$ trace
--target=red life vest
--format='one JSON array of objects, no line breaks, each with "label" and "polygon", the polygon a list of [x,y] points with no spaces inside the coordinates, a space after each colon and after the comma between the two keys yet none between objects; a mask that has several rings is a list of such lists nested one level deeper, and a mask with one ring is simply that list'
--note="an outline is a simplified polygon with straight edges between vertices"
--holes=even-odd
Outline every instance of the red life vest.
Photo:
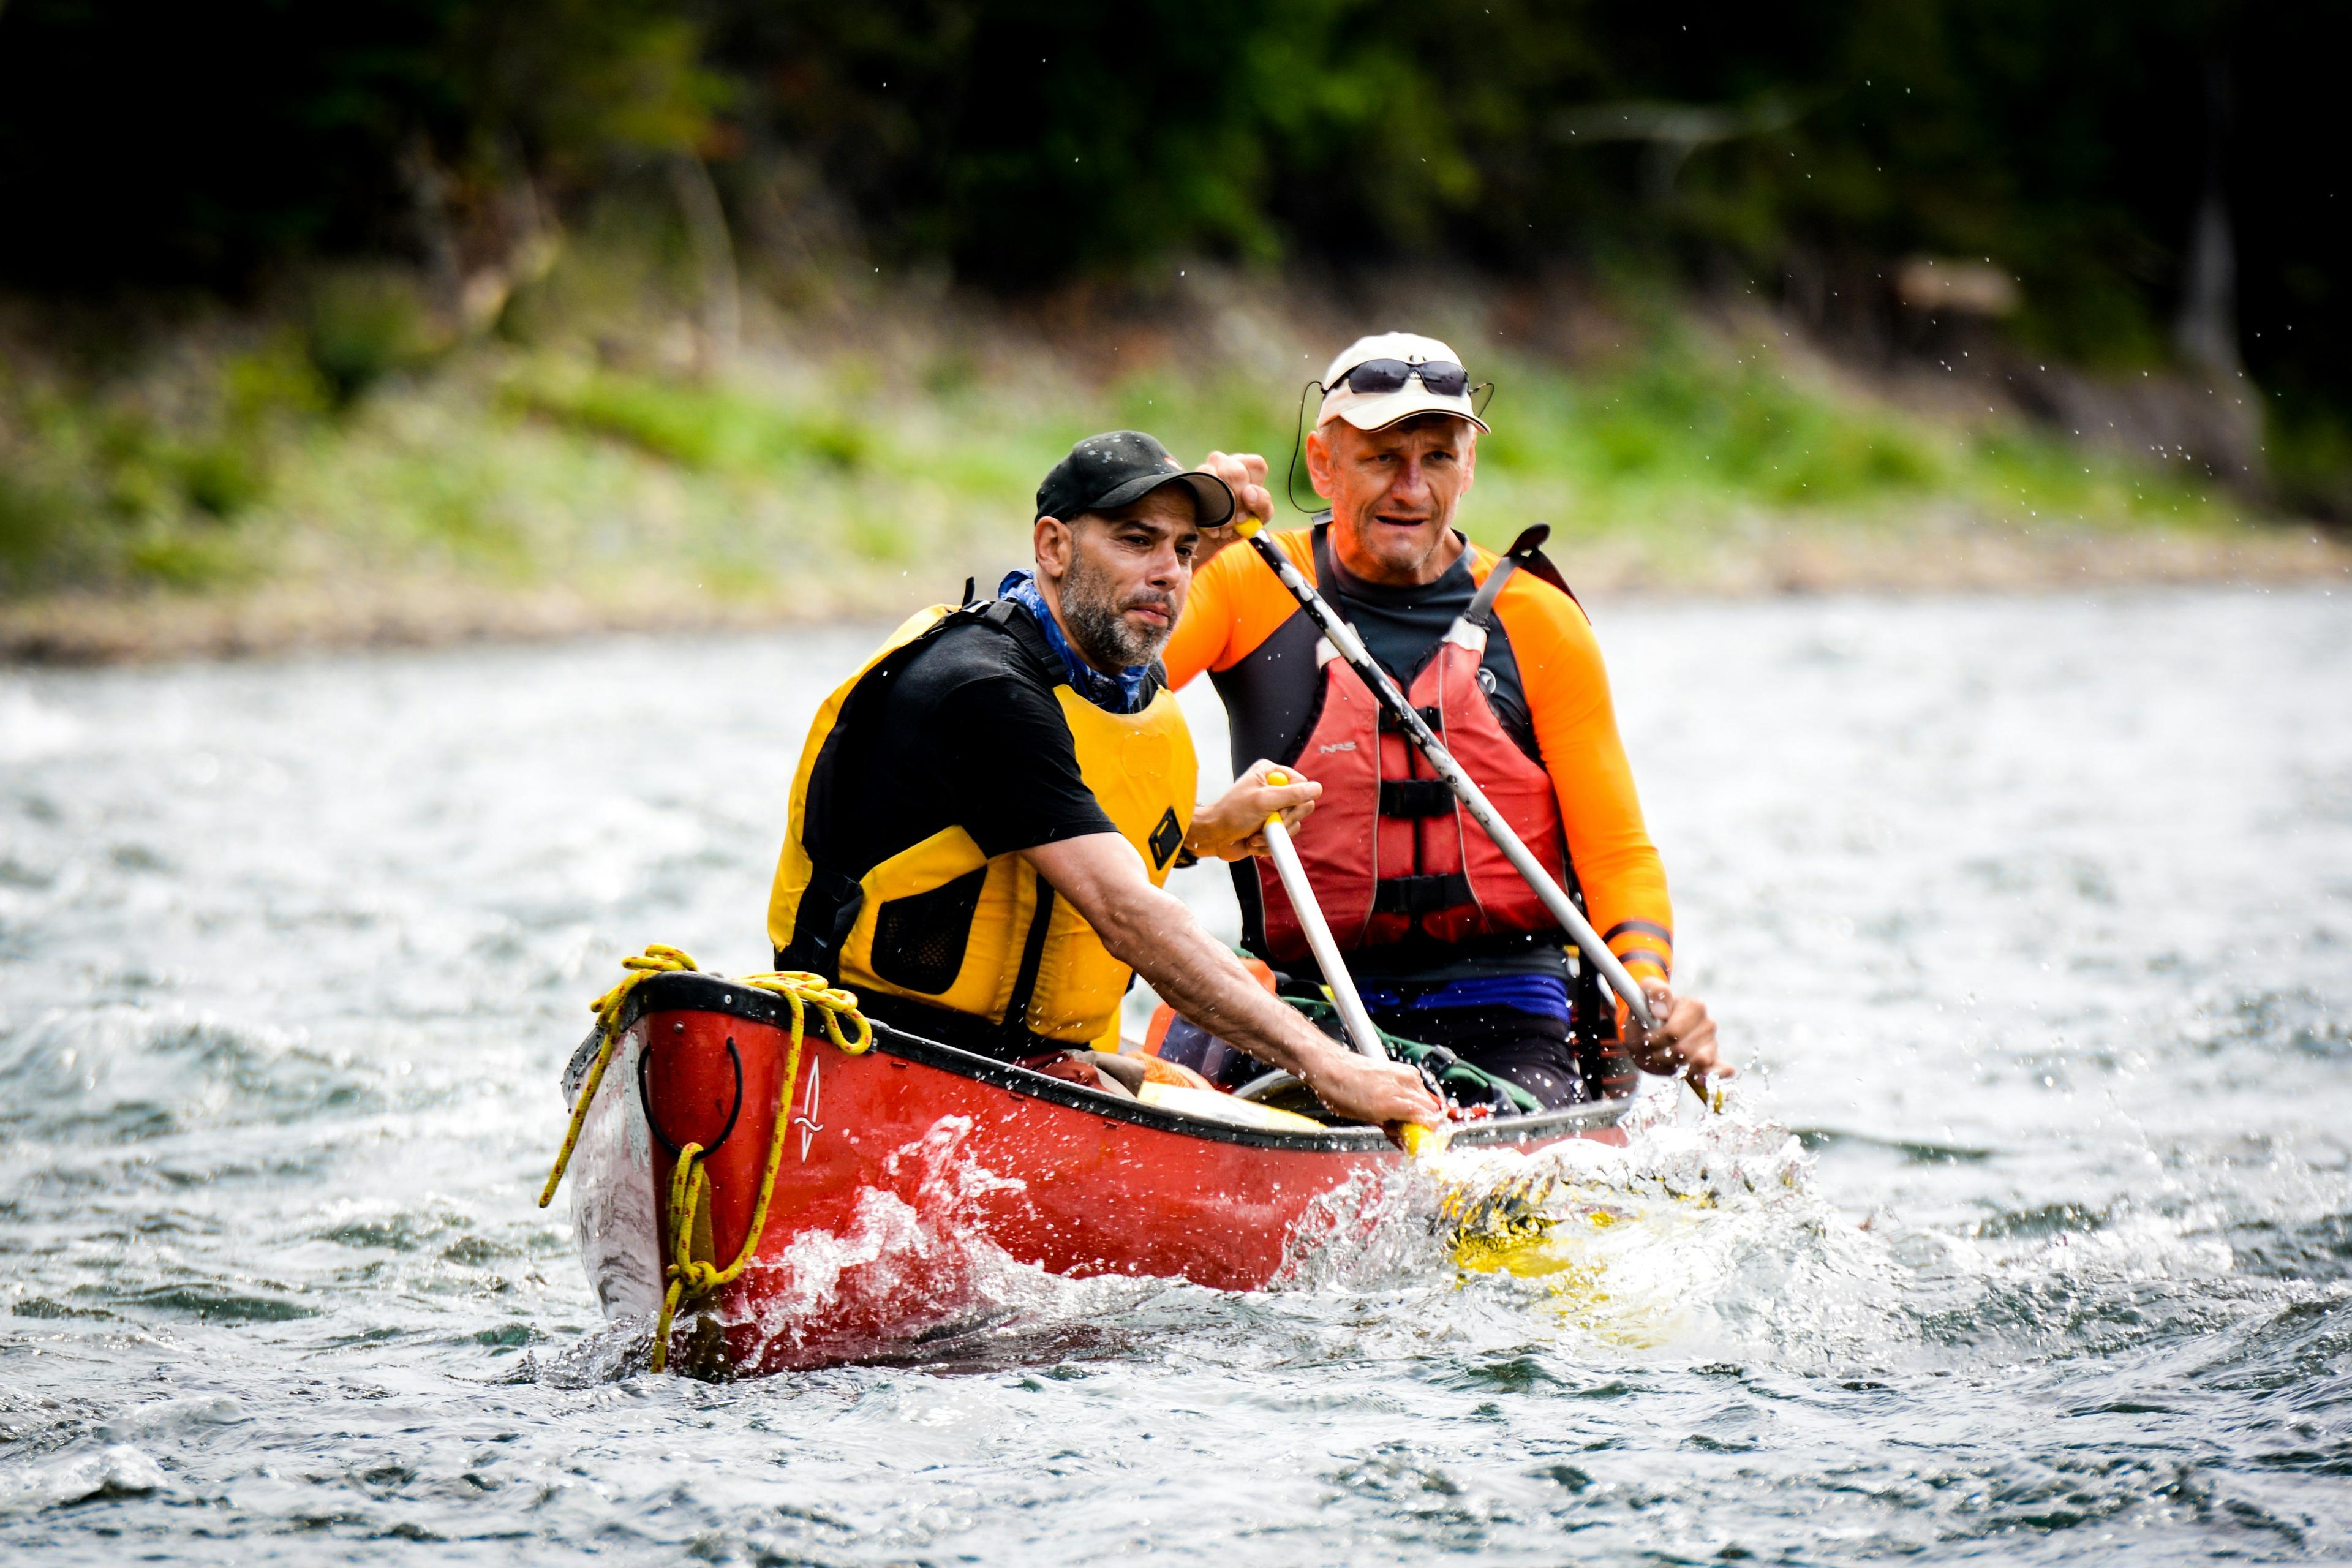
[{"label": "red life vest", "polygon": [[[1333,934],[1343,951],[1396,943],[1418,932],[1450,944],[1481,937],[1558,931],[1543,903],[1401,730],[1390,727],[1377,697],[1326,641],[1318,646],[1324,692],[1316,722],[1286,767],[1325,786],[1315,810],[1294,833],[1296,846]],[[1410,684],[1407,698],[1557,882],[1573,888],[1559,808],[1550,774],[1506,733],[1478,678],[1495,597],[1515,563],[1507,556]],[[1266,949],[1276,961],[1304,957],[1308,950],[1297,913],[1269,860],[1256,860]]]}]

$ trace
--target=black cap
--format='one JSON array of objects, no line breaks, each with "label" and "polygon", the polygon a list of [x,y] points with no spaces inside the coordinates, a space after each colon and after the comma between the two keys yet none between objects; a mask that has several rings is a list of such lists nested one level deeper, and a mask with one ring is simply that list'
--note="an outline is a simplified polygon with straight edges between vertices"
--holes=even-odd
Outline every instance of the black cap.
[{"label": "black cap", "polygon": [[1090,437],[1077,443],[1067,456],[1048,473],[1036,492],[1036,516],[1069,521],[1083,513],[1105,511],[1125,506],[1166,485],[1182,482],[1190,490],[1199,525],[1213,528],[1230,521],[1236,508],[1230,487],[1213,474],[1182,469],[1160,443],[1150,435],[1135,431],[1115,431]]}]

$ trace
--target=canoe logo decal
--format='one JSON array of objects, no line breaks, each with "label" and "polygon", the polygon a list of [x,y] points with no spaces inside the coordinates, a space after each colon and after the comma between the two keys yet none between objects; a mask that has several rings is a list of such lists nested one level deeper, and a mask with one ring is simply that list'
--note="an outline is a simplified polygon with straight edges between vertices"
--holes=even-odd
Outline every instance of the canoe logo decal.
[{"label": "canoe logo decal", "polygon": [[801,1161],[805,1163],[815,1134],[823,1130],[823,1124],[818,1120],[820,1102],[820,1062],[812,1060],[805,1092],[800,1110],[792,1119],[790,1125],[799,1128],[801,1132]]}]

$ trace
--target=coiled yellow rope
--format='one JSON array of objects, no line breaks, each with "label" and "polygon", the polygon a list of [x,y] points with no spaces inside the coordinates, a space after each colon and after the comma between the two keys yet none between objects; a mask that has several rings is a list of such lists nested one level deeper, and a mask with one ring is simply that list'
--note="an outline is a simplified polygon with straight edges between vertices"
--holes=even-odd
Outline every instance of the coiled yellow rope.
[{"label": "coiled yellow rope", "polygon": [[[698,1179],[705,1148],[690,1141],[680,1149],[669,1184],[668,1216],[673,1258],[665,1268],[667,1287],[652,1347],[651,1371],[665,1370],[670,1328],[677,1308],[740,1278],[759,1249],[789,1127],[789,1101],[802,1059],[807,1009],[815,1007],[832,1043],[847,1055],[860,1055],[872,1047],[872,1025],[859,1013],[856,995],[807,972],[767,972],[740,977],[735,983],[777,994],[787,1003],[792,1016],[791,1037],[759,1193],[742,1247],[732,1263],[722,1269],[692,1258],[692,1237],[707,1183]],[[644,954],[621,961],[629,973],[592,1005],[603,1027],[604,1041],[575,1104],[565,1141],[539,1201],[542,1208],[551,1202],[573,1153],[589,1109],[620,1039],[619,1020],[629,992],[652,974],[698,970],[694,960],[680,949],[651,943]]]},{"label": "coiled yellow rope", "polygon": [[638,984],[655,973],[698,970],[694,959],[682,950],[658,943],[648,945],[644,954],[625,957],[620,961],[628,973],[590,1005],[599,1019],[603,1042],[574,1104],[565,1139],[537,1203],[543,1209],[550,1205],[574,1153],[586,1117],[621,1037],[618,1021],[629,993]]},{"label": "coiled yellow rope", "polygon": [[[653,1341],[651,1369],[657,1373],[665,1369],[671,1322],[678,1307],[738,1279],[758,1253],[789,1126],[789,1101],[803,1054],[806,1007],[817,1007],[832,1043],[849,1055],[863,1054],[872,1044],[871,1026],[857,1010],[856,996],[806,972],[771,972],[742,977],[740,983],[771,992],[785,999],[792,1012],[791,1042],[779,1089],[770,1142],[758,1194],[742,1246],[733,1262],[722,1270],[691,1257],[694,1226],[707,1184],[696,1180],[705,1150],[691,1142],[681,1147],[672,1176],[668,1216],[674,1259],[665,1269],[668,1282]],[[844,1036],[841,1021],[845,1016],[856,1028],[855,1039]]]}]

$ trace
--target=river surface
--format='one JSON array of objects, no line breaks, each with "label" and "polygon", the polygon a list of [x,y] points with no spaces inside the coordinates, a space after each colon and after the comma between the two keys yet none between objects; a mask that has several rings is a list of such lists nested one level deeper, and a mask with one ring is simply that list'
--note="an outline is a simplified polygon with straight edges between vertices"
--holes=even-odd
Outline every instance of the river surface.
[{"label": "river surface", "polygon": [[[1725,1120],[1655,1087],[1616,1182],[1624,1216],[1545,1279],[1455,1272],[1412,1215],[1267,1295],[1000,1271],[994,1310],[970,1331],[883,1361],[722,1386],[643,1373],[600,1320],[562,1215],[531,1203],[563,1125],[554,1080],[622,952],[668,941],[730,972],[766,967],[759,928],[792,766],[812,707],[876,631],[0,675],[0,1555],[43,1563],[679,1561],[854,1563],[1569,1562],[2344,1559],[2352,1530],[2352,605],[2315,591],[1596,605],[1631,753],[1675,888],[1684,985],[1711,1002],[1748,1076]],[[1229,897],[1209,870],[1179,878],[1198,909],[1230,923]],[[1223,731],[1205,687],[1189,704],[1213,756]]]}]

